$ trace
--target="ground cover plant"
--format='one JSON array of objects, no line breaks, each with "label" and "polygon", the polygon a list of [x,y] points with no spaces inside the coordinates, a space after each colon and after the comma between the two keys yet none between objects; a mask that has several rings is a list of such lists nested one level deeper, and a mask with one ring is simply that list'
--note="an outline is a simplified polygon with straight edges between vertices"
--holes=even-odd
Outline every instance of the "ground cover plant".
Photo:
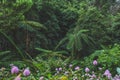
[{"label": "ground cover plant", "polygon": [[1,78],[3,80],[8,80],[6,79],[13,80],[119,80],[120,78],[120,68],[118,67],[116,68],[116,72],[117,72],[114,76],[109,69],[105,69],[104,71],[104,67],[100,67],[98,66],[99,62],[96,60],[92,61],[94,62],[90,62],[92,67],[94,67],[93,69],[89,68],[89,65],[87,68],[87,66],[83,68],[79,66],[71,64],[67,65],[69,64],[64,64],[64,67],[58,66],[60,67],[56,67],[53,71],[53,73],[46,75],[40,75],[40,73],[36,73],[35,77],[31,72],[29,68],[19,69],[18,66],[12,65],[11,66],[11,70],[9,71],[4,68],[5,67],[1,68],[1,74],[0,72]]}]

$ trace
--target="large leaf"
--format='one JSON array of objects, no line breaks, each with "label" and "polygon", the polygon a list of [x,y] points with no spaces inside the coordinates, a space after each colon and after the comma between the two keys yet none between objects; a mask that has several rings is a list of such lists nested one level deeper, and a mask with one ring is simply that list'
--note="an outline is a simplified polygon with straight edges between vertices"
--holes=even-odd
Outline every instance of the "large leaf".
[{"label": "large leaf", "polygon": [[44,25],[38,22],[32,21],[22,21],[22,23],[24,23],[36,28],[43,29],[47,29]]}]

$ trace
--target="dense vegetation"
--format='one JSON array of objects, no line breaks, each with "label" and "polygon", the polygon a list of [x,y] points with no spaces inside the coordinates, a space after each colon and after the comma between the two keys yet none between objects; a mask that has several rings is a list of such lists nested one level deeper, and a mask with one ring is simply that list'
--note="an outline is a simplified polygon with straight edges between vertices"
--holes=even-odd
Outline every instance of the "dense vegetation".
[{"label": "dense vegetation", "polygon": [[[109,80],[107,79],[115,80],[120,79],[120,62],[119,64],[120,58],[119,59],[120,53],[120,0],[1,0],[0,3],[0,69],[0,80],[13,80],[16,76],[15,80],[19,80],[21,79],[16,79],[21,77],[25,80],[95,80],[97,79],[102,80]],[[11,68],[11,73],[10,71]]]}]

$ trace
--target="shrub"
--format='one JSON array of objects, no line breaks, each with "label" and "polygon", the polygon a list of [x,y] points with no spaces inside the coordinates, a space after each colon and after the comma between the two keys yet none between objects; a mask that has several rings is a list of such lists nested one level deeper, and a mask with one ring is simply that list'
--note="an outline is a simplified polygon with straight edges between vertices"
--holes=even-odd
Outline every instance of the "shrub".
[{"label": "shrub", "polygon": [[107,66],[108,69],[114,71],[112,73],[116,74],[115,73],[115,68],[119,66],[120,66],[119,62],[120,60],[119,56],[120,54],[120,45],[115,44],[114,46],[109,46],[111,47],[102,50],[98,50],[96,51],[88,57],[85,57],[83,62],[81,62],[82,65],[86,64],[87,66],[91,66],[91,63],[89,63],[93,60],[98,60],[99,64],[99,66],[103,67],[104,70]]}]

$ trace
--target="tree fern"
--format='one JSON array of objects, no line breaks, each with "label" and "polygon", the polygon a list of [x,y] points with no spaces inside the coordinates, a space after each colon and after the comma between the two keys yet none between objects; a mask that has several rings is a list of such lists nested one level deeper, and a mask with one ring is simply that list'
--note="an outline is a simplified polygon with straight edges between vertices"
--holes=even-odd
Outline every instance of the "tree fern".
[{"label": "tree fern", "polygon": [[[77,33],[76,29],[73,33],[74,34],[69,34],[68,38],[69,40],[68,45],[67,43],[67,47],[72,53],[72,55],[74,55],[80,52],[82,50],[83,50],[85,45],[89,46],[89,47],[94,45],[94,42],[92,42],[91,38],[85,33],[89,31],[87,30],[79,30]],[[76,55],[76,56],[77,56],[78,55]]]}]

